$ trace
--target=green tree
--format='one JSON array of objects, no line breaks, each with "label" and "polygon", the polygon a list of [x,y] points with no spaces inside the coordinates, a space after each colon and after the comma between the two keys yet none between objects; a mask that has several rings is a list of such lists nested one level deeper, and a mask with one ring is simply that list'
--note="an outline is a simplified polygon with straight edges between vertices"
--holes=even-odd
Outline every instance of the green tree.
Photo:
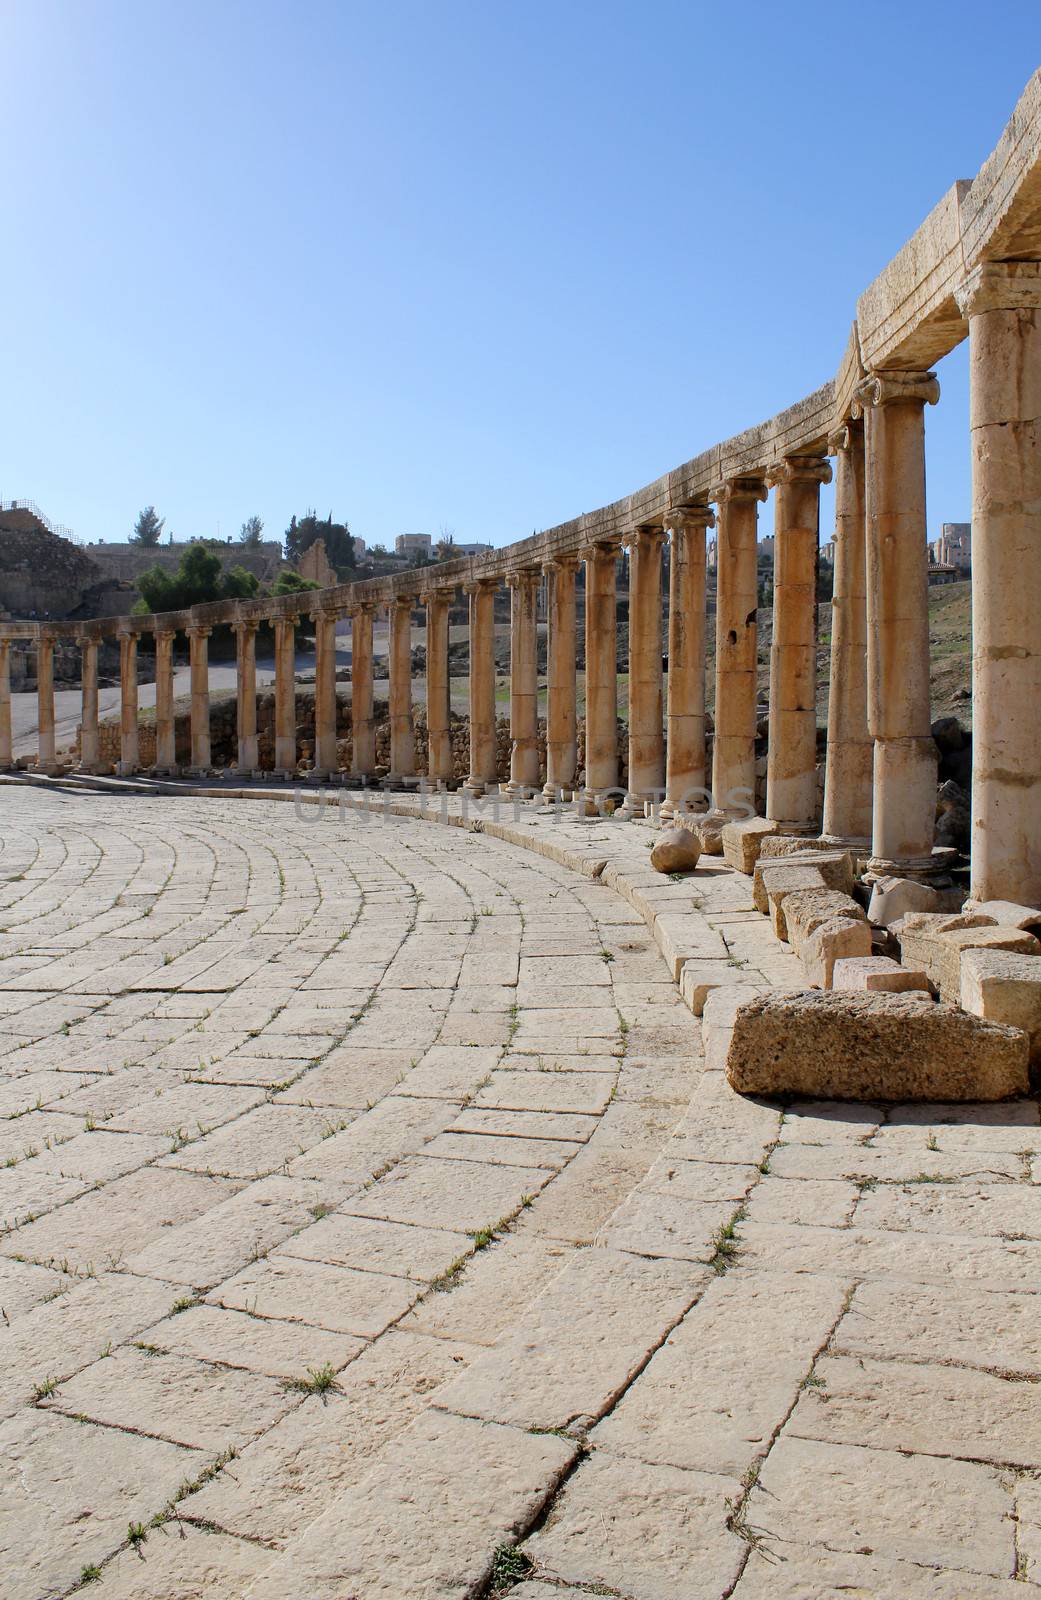
[{"label": "green tree", "polygon": [[260,516],[254,514],[246,519],[241,527],[239,535],[239,542],[248,547],[255,548],[261,544],[264,524]]},{"label": "green tree", "polygon": [[312,580],[304,578],[293,570],[286,570],[279,573],[271,587],[270,594],[276,596],[320,589],[319,585]]},{"label": "green tree", "polygon": [[331,510],[327,519],[319,519],[312,508],[299,521],[294,514],[285,535],[285,548],[287,559],[292,562],[299,560],[310,546],[319,538],[324,540],[327,558],[340,579],[349,578],[356,566],[354,543],[347,523],[340,524],[333,521]]},{"label": "green tree", "polygon": [[259,596],[261,586],[255,575],[238,566],[224,573],[220,556],[201,542],[194,542],[183,552],[178,569],[170,573],[157,565],[140,575],[137,583],[143,597],[136,610],[143,612],[165,612],[185,610],[195,605],[230,599],[247,599]]},{"label": "green tree", "polygon": [[154,505],[148,505],[138,515],[130,542],[137,545],[152,547],[159,545],[166,519],[158,517]]}]

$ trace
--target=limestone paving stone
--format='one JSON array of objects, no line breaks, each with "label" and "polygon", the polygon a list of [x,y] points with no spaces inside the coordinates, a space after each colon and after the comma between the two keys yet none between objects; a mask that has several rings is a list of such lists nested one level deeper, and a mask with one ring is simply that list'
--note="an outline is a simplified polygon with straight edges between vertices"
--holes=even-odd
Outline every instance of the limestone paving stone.
[{"label": "limestone paving stone", "polygon": [[305,1323],[334,1332],[376,1338],[408,1311],[421,1291],[419,1287],[398,1276],[341,1267],[297,1257],[273,1255],[247,1267],[212,1291],[206,1300],[213,1305],[249,1312],[250,1316]]},{"label": "limestone paving stone", "polygon": [[297,1158],[319,1143],[341,1131],[339,1124],[350,1119],[350,1112],[339,1111],[331,1118],[326,1111],[302,1106],[262,1104],[213,1132],[194,1139],[166,1157],[161,1165],[243,1179],[260,1178],[289,1167]]},{"label": "limestone paving stone", "polygon": [[964,1289],[955,1297],[942,1293],[938,1285],[923,1283],[912,1286],[880,1282],[862,1284],[834,1338],[834,1349],[845,1354],[952,1362],[1022,1377],[1036,1377],[1041,1369],[1041,1355],[1036,1336],[1036,1303],[1031,1294],[988,1292]]},{"label": "limestone paving stone", "polygon": [[422,1148],[452,1122],[458,1110],[458,1102],[436,1098],[413,1099],[395,1093],[386,1097],[370,1109],[356,1115],[347,1128],[323,1140],[288,1165],[290,1174],[301,1178],[333,1181],[354,1190],[396,1162]]},{"label": "limestone paving stone", "polygon": [[0,1322],[6,1327],[27,1311],[72,1287],[75,1280],[64,1272],[19,1259],[0,1259]]},{"label": "limestone paving stone", "polygon": [[424,1284],[445,1272],[456,1260],[472,1251],[473,1242],[468,1233],[374,1219],[343,1211],[320,1219],[291,1237],[274,1255],[283,1255],[408,1278]]},{"label": "limestone paving stone", "polygon": [[352,1200],[349,1207],[354,1214],[394,1221],[475,1231],[496,1225],[498,1220],[519,1210],[525,1199],[535,1196],[554,1175],[542,1168],[500,1166],[490,1163],[447,1161],[419,1156],[407,1158],[363,1195]]},{"label": "limestone paving stone", "polygon": [[232,1596],[243,1593],[248,1584],[270,1564],[271,1552],[223,1533],[197,1527],[180,1518],[150,1531],[143,1545],[121,1550],[103,1566],[103,1600],[210,1600],[214,1594]]},{"label": "limestone paving stone", "polygon": [[632,1148],[590,1141],[538,1197],[536,1204],[522,1213],[514,1225],[515,1232],[522,1236],[555,1239],[574,1244],[589,1244],[601,1226],[644,1175],[655,1154],[654,1149]]},{"label": "limestone paving stone", "polygon": [[990,1292],[1031,1296],[1036,1290],[1037,1274],[1041,1269],[1041,1248],[1036,1242],[861,1229],[855,1225],[842,1229],[760,1222],[749,1219],[742,1223],[740,1233],[742,1260],[752,1268],[837,1276],[846,1282],[858,1277],[866,1283],[948,1285],[959,1299],[968,1287]]},{"label": "limestone paving stone", "polygon": [[1019,1184],[970,1183],[966,1180],[957,1184],[921,1182],[906,1187],[886,1186],[864,1194],[857,1211],[858,1224],[867,1228],[1006,1238],[1041,1239],[1041,1187]]},{"label": "limestone paving stone", "polygon": [[598,1114],[608,1106],[616,1081],[615,1073],[569,1072],[520,1073],[496,1069],[492,1072],[490,1080],[475,1098],[474,1104],[477,1109],[493,1108],[570,1113]]},{"label": "limestone paving stone", "polygon": [[667,1193],[648,1191],[643,1188],[633,1191],[597,1233],[597,1243],[650,1258],[670,1258],[695,1262],[709,1262],[716,1252],[718,1231],[729,1223],[734,1213],[734,1204],[728,1200],[701,1202]]},{"label": "limestone paving stone", "polygon": [[734,1593],[734,1600],[834,1600],[837,1595],[846,1600],[1024,1600],[1022,1583],[963,1571],[947,1572],[908,1561],[890,1560],[877,1551],[858,1553],[831,1550],[821,1545],[768,1542],[753,1549]]},{"label": "limestone paving stone", "polygon": [[245,1312],[210,1303],[187,1308],[144,1330],[140,1343],[207,1361],[290,1380],[304,1377],[308,1371],[327,1367],[338,1370],[362,1351],[363,1342],[359,1337],[331,1330],[306,1321],[284,1321],[252,1310]]}]

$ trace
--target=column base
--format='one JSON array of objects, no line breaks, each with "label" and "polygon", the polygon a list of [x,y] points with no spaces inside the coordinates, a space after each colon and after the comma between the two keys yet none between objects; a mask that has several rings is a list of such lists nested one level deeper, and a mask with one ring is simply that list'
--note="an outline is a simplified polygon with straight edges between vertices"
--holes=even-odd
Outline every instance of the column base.
[{"label": "column base", "polygon": [[181,774],[181,769],[175,765],[173,766],[154,766],[151,770],[151,777],[159,779],[177,779]]},{"label": "column base", "polygon": [[936,878],[948,876],[951,867],[960,855],[954,848],[938,847],[933,849],[930,856],[900,859],[890,859],[871,856],[867,861],[864,873],[864,882],[871,884],[881,877],[899,877],[927,883]]},{"label": "column base", "polygon": [[208,767],[189,766],[185,770],[184,775],[189,778],[198,779],[210,778],[214,775],[212,769]]},{"label": "column base", "polygon": [[32,770],[42,775],[50,777],[55,777],[61,775],[65,770],[58,762],[38,762]]},{"label": "column base", "polygon": [[486,792],[487,786],[484,780],[472,777],[468,777],[462,787],[462,792],[474,798],[481,798]]}]

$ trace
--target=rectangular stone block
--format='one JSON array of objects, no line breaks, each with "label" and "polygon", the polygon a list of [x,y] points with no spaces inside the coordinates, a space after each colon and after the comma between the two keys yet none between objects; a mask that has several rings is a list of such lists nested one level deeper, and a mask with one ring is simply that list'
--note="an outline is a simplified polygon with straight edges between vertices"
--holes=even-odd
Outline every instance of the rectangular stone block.
[{"label": "rectangular stone block", "polygon": [[682,998],[695,1016],[702,1017],[708,996],[715,990],[751,987],[756,990],[767,987],[766,983],[759,973],[746,967],[732,964],[729,960],[694,960],[684,963],[680,976],[680,990]]},{"label": "rectangular stone block", "polygon": [[979,916],[988,917],[998,926],[1015,928],[1037,932],[1041,929],[1041,910],[1016,903],[1002,900],[991,900],[972,907]]},{"label": "rectangular stone block", "polygon": [[[785,858],[780,861],[762,858],[756,863],[753,874],[752,892],[755,905],[765,916],[770,910],[770,896],[767,882],[781,884],[791,881],[791,889],[817,887],[817,881],[805,876],[800,882],[796,874],[811,868],[819,873],[824,887],[850,894],[853,886],[853,863],[849,852],[807,852]],[[785,873],[796,875],[789,879],[773,875]]]},{"label": "rectangular stone block", "polygon": [[723,829],[721,835],[724,859],[730,866],[746,875],[751,874],[758,859],[762,842],[765,838],[780,834],[782,830],[782,824],[759,816],[728,823]]},{"label": "rectangular stone block", "polygon": [[1019,953],[1025,957],[1041,958],[1041,943],[1030,933],[1012,928],[990,927],[957,930],[944,934],[938,942],[937,969],[940,998],[954,1004],[959,1004],[961,995],[961,964],[964,952],[971,950],[982,950]]},{"label": "rectangular stone block", "polygon": [[925,972],[906,968],[890,957],[883,956],[842,957],[835,961],[831,986],[836,990],[885,992],[931,991]]},{"label": "rectangular stone block", "polygon": [[923,1100],[995,1100],[1026,1092],[1028,1085],[1028,1037],[1023,1030],[989,1023],[953,1007],[933,1005],[924,995],[811,991],[795,995],[771,994],[757,997],[738,1010],[726,1063],[726,1079],[741,1094],[794,1094],[839,1099]]},{"label": "rectangular stone block", "polygon": [[954,914],[918,912],[910,913],[893,924],[890,929],[900,944],[901,964],[909,968],[924,970],[931,983],[939,987],[941,954],[938,942],[942,934],[963,929],[993,926],[990,920],[973,913]]},{"label": "rectangular stone block", "polygon": [[709,927],[700,915],[659,915],[654,920],[653,935],[674,981],[678,980],[685,962],[692,959],[726,959],[728,952],[722,936]]},{"label": "rectangular stone block", "polygon": [[870,956],[872,944],[870,927],[866,920],[849,917],[833,917],[819,925],[802,946],[800,957],[810,986],[827,990],[833,988],[833,973],[836,960]]},{"label": "rectangular stone block", "polygon": [[1035,1065],[1041,1062],[1041,961],[1035,956],[1002,949],[970,948],[962,952],[960,974],[960,999],[963,1009],[986,1020],[1023,1029],[1029,1035],[1031,1060]]},{"label": "rectangular stone block", "polygon": [[800,955],[802,946],[821,924],[835,917],[864,920],[864,912],[858,901],[843,891],[807,889],[793,892],[785,897],[784,912],[789,941],[795,954]]}]

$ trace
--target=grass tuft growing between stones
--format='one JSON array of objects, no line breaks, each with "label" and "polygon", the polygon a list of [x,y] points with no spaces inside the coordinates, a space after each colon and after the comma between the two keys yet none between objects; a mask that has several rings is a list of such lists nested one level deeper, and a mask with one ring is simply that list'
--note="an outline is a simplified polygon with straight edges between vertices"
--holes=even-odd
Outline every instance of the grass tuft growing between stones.
[{"label": "grass tuft growing between stones", "polygon": [[338,1388],[334,1371],[330,1364],[326,1363],[321,1368],[308,1368],[306,1377],[286,1380],[283,1386],[290,1391],[311,1394],[326,1395],[329,1391]]},{"label": "grass tuft growing between stones", "polygon": [[737,1238],[737,1229],[746,1214],[742,1207],[724,1224],[718,1229],[712,1240],[715,1250],[708,1263],[717,1275],[722,1275],[735,1265],[740,1252],[740,1244]]},{"label": "grass tuft growing between stones", "polygon": [[493,1554],[490,1579],[489,1600],[497,1600],[508,1593],[510,1589],[530,1575],[534,1568],[530,1558],[515,1546],[503,1543],[497,1546]]}]

